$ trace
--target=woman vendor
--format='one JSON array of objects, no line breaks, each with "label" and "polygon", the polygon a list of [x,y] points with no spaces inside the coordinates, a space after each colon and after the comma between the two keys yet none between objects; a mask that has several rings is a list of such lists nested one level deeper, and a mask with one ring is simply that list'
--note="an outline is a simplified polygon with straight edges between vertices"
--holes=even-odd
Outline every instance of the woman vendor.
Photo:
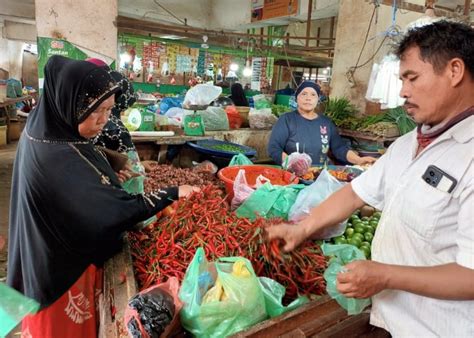
[{"label": "woman vendor", "polygon": [[110,116],[115,94],[120,92],[120,88],[105,68],[83,61],[76,61],[60,56],[52,56],[46,65],[43,92],[37,107],[30,115],[19,142],[13,171],[10,213],[8,266],[7,284],[40,303],[41,309],[37,314],[24,318],[22,326],[23,335],[30,337],[95,337],[97,333],[96,296],[100,289],[100,266],[120,250],[125,232],[133,228],[135,224],[154,215],[180,197],[187,197],[195,188],[190,186],[172,187],[147,194],[132,195],[123,190],[116,175],[103,154],[89,140],[100,133]]},{"label": "woman vendor", "polygon": [[312,160],[312,165],[320,165],[329,164],[330,160],[328,156],[330,151],[336,161],[344,164],[348,163],[361,165],[362,164],[371,163],[376,160],[371,157],[360,157],[356,152],[352,151],[339,135],[336,127],[332,121],[325,116],[316,113],[315,110],[320,94],[320,88],[315,82],[305,81],[297,89],[295,93],[297,104],[297,110],[282,115],[273,127],[268,146],[268,152],[272,158],[276,163],[281,165],[290,154],[297,151],[296,145],[299,144],[299,152],[303,152],[309,155]]}]

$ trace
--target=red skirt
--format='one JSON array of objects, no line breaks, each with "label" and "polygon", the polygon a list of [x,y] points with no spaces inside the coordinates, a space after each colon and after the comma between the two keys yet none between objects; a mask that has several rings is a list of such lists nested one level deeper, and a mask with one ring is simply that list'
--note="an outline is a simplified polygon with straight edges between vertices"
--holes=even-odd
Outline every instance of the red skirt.
[{"label": "red skirt", "polygon": [[102,269],[98,269],[94,265],[90,265],[70,289],[51,305],[45,308],[34,315],[30,315],[24,318],[22,324],[22,337],[27,338],[54,338],[68,337],[75,338],[92,337],[97,337],[97,331],[99,319],[98,310],[98,297],[102,290]]}]

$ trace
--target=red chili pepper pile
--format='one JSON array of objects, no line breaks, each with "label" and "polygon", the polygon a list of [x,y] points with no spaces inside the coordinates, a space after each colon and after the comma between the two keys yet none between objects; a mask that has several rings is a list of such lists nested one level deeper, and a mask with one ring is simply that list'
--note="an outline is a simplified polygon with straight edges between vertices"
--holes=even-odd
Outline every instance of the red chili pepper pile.
[{"label": "red chili pepper pile", "polygon": [[285,300],[292,300],[298,295],[319,295],[325,293],[325,282],[322,275],[327,264],[318,245],[311,241],[306,242],[290,253],[281,254],[278,241],[269,243],[264,239],[263,228],[282,221],[277,219],[267,220],[259,217],[253,224],[247,219],[240,219],[232,212],[221,191],[213,185],[205,187],[200,193],[195,193],[187,199],[180,200],[177,204],[176,212],[170,216],[163,217],[143,230],[129,234],[135,271],[141,289],[147,288],[153,284],[163,282],[173,275],[182,281],[187,267],[191,261],[198,247],[204,247],[208,260],[213,261],[220,257],[243,256],[250,260],[257,275],[271,278],[284,285],[287,289]]}]

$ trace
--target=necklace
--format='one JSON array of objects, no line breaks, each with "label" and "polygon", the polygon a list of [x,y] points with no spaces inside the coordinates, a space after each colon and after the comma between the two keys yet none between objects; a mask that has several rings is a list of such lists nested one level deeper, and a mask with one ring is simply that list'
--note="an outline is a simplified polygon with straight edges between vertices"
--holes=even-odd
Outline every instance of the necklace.
[{"label": "necklace", "polygon": [[110,179],[109,177],[105,175],[90,162],[73,144],[69,144],[70,147],[75,150],[80,157],[93,168],[100,177],[101,179],[101,183],[105,185],[110,185],[111,183]]}]

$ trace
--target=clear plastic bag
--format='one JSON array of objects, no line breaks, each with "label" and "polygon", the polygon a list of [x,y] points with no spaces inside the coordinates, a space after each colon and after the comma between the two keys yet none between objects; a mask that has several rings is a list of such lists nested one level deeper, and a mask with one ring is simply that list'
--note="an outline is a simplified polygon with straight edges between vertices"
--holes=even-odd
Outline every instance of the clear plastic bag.
[{"label": "clear plastic bag", "polygon": [[255,129],[271,129],[278,119],[274,114],[272,114],[271,108],[266,108],[264,109],[250,109],[249,116],[249,124],[250,128]]},{"label": "clear plastic bag", "polygon": [[229,130],[229,121],[226,113],[224,109],[220,107],[209,107],[204,111],[200,111],[197,113],[201,116],[206,130],[211,131],[224,131]]},{"label": "clear plastic bag", "polygon": [[183,104],[183,106],[196,105],[208,105],[218,97],[222,93],[222,89],[223,88],[207,84],[198,84],[187,91]]},{"label": "clear plastic bag", "polygon": [[332,256],[328,267],[324,273],[324,277],[326,281],[326,289],[331,298],[336,300],[343,308],[347,310],[349,315],[353,315],[361,313],[367,306],[371,304],[371,298],[361,299],[347,298],[337,291],[336,283],[338,274],[344,271],[344,265],[356,260],[365,260],[365,256],[364,253],[354,246],[347,244],[333,245],[325,243],[321,247],[325,256]]},{"label": "clear plastic bag", "polygon": [[[325,200],[335,192],[343,187],[345,183],[340,182],[335,178],[325,169],[324,169],[314,183],[302,190],[289,212],[289,220],[293,222],[297,222],[308,216],[312,208],[314,208]],[[343,234],[346,226],[347,220],[338,225],[327,230],[320,234],[320,238],[327,239]]]},{"label": "clear plastic bag", "polygon": [[[248,185],[245,174],[245,169],[240,169],[234,181],[233,187],[234,195],[231,202],[231,210],[235,210],[256,190]],[[257,182],[260,177],[257,178]]]},{"label": "clear plastic bag", "polygon": [[179,328],[179,313],[183,305],[182,301],[178,298],[179,282],[177,278],[171,277],[167,282],[154,286],[142,291],[130,299],[124,316],[124,320],[131,338],[141,337],[145,338],[150,337],[169,337],[173,331]]},{"label": "clear plastic bag", "polygon": [[272,103],[267,96],[263,94],[258,94],[260,95],[254,95],[253,98],[254,102],[254,106],[257,110],[262,109],[271,108]]},{"label": "clear plastic bag", "polygon": [[299,143],[296,144],[297,151],[292,153],[286,158],[284,167],[289,171],[300,177],[307,173],[312,163],[312,159],[308,154],[299,152]]}]

